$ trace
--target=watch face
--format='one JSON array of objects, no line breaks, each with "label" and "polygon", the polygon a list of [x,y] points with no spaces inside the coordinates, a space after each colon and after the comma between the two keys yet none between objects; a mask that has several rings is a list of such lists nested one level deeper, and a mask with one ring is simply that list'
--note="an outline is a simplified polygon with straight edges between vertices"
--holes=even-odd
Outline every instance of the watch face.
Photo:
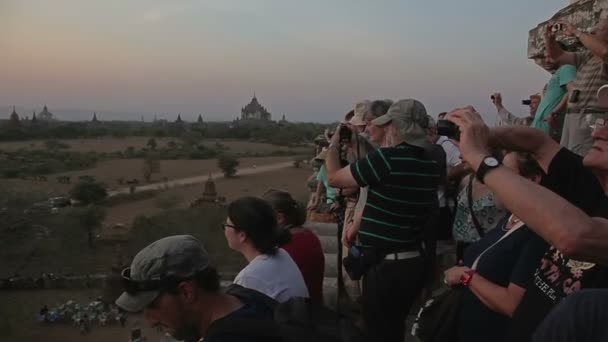
[{"label": "watch face", "polygon": [[497,159],[492,157],[488,157],[484,159],[484,164],[485,164],[491,167],[494,167],[499,165],[499,163]]}]

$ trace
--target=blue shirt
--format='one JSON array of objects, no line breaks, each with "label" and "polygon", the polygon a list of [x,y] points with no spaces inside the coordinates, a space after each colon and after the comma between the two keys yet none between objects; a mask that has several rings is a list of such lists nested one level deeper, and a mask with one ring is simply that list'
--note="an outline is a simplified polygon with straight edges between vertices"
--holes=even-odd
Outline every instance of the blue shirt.
[{"label": "blue shirt", "polygon": [[317,176],[317,180],[321,182],[324,186],[326,190],[326,202],[329,203],[334,203],[336,196],[336,189],[335,189],[328,185],[327,174],[325,164],[323,164],[320,169]]},{"label": "blue shirt", "polygon": [[531,126],[532,127],[542,130],[547,133],[550,133],[550,128],[547,121],[546,121],[549,115],[556,107],[567,93],[566,84],[572,81],[576,78],[576,67],[573,65],[562,65],[555,72],[547,84],[547,88],[541,102],[540,102]]}]

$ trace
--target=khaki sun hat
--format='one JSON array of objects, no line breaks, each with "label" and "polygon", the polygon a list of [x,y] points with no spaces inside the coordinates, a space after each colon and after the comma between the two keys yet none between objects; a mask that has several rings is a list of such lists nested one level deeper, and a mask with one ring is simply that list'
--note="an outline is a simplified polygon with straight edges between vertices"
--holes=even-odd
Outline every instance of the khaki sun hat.
[{"label": "khaki sun hat", "polygon": [[426,135],[426,129],[429,123],[426,108],[420,101],[413,99],[403,99],[394,103],[385,114],[371,121],[374,126],[382,126],[396,120],[397,126],[403,131],[403,136],[406,143],[426,148],[429,144]]},{"label": "khaki sun hat", "polygon": [[350,124],[356,126],[363,126],[367,124],[364,120],[365,115],[366,115],[370,112],[371,108],[371,101],[367,100],[365,100],[356,104],[354,110],[354,115],[349,121]]}]

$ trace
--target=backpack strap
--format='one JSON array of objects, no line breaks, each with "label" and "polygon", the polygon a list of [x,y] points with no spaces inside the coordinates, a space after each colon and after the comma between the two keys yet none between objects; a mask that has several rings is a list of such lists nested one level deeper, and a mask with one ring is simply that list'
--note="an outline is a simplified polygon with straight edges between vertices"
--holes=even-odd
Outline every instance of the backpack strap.
[{"label": "backpack strap", "polygon": [[233,335],[270,338],[275,341],[281,341],[283,338],[279,327],[275,321],[271,319],[266,320],[250,318],[232,318],[230,319],[221,319],[214,322],[210,325],[205,335],[205,339],[213,335]]},{"label": "backpack strap", "polygon": [[473,187],[474,175],[470,175],[469,178],[468,186],[467,191],[467,201],[469,210],[474,226],[480,237],[481,238],[483,238],[485,234],[478,220],[477,219],[473,209],[472,189]]}]

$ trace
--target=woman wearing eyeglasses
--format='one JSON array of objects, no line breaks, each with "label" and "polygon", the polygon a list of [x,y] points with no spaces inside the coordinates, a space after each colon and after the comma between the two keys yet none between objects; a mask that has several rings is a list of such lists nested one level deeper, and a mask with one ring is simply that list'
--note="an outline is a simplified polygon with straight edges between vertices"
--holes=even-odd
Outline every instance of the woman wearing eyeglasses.
[{"label": "woman wearing eyeglasses", "polygon": [[247,260],[249,264],[236,276],[234,283],[263,293],[279,302],[284,302],[293,297],[310,297],[302,275],[297,265],[287,252],[278,246],[283,239],[280,234],[285,234],[286,230],[280,230],[277,223],[275,211],[267,202],[262,199],[253,197],[244,197],[232,202],[228,206],[228,216],[223,226],[226,239],[230,248],[242,254]]}]

